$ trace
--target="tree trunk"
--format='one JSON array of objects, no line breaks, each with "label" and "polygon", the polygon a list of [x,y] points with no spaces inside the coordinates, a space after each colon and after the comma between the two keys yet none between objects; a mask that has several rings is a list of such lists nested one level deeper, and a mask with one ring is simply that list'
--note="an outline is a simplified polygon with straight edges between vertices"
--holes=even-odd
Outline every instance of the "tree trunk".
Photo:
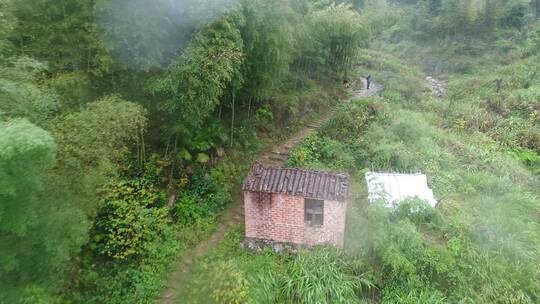
[{"label": "tree trunk", "polygon": [[231,128],[230,145],[232,149],[234,137],[234,130],[235,112],[235,93],[233,88],[232,95],[232,113],[231,124]]},{"label": "tree trunk", "polygon": [[171,166],[169,174],[167,187],[168,201],[168,206],[172,208],[175,204],[176,200],[176,183],[174,179],[174,175],[175,161],[177,157],[178,153],[177,142],[178,144],[178,136],[175,136],[174,146],[173,151],[173,160],[170,165]]},{"label": "tree trunk", "polygon": [[251,118],[251,108],[252,100],[252,96],[249,97],[248,110],[248,120],[252,119]]},{"label": "tree trunk", "polygon": [[176,200],[176,191],[171,187],[170,189],[168,186],[168,207],[170,208],[174,207]]}]

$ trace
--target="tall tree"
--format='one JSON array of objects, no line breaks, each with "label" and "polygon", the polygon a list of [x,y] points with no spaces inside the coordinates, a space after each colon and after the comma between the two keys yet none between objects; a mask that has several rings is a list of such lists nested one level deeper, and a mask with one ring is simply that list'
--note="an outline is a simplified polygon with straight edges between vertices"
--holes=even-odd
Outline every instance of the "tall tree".
[{"label": "tall tree", "polygon": [[444,2],[440,17],[439,30],[443,32],[447,36],[451,36],[455,37],[464,36],[471,33],[472,29],[476,29],[475,25],[477,13],[478,13],[476,9],[472,7],[470,1],[460,0],[450,0],[445,2]]},{"label": "tall tree", "polygon": [[275,91],[289,71],[289,66],[292,60],[294,42],[292,32],[292,27],[297,17],[291,8],[288,1],[252,1],[248,0],[242,2],[241,10],[246,22],[240,27],[246,56],[245,65],[245,80],[244,91],[248,98],[259,100],[267,98]]},{"label": "tall tree", "polygon": [[45,171],[53,166],[55,161],[55,143],[49,133],[24,120],[13,120],[0,123],[0,194],[0,290],[0,302],[11,303],[33,299],[37,301],[51,296],[61,280],[65,263],[84,240],[85,222],[82,214],[75,209],[66,207],[65,202],[47,200],[43,198]]},{"label": "tall tree", "polygon": [[24,117],[28,119],[33,123],[46,128],[51,126],[51,122],[59,107],[57,100],[57,96],[54,91],[46,87],[38,85],[38,78],[45,70],[45,65],[37,61],[27,57],[12,58],[2,60],[0,57],[0,117]]},{"label": "tall tree", "polygon": [[12,0],[0,0],[0,56],[5,55],[12,50],[12,44],[8,39],[10,34],[11,34],[13,29],[16,25],[16,19],[14,15],[14,5]]},{"label": "tall tree", "polygon": [[136,144],[137,138],[141,136],[146,124],[145,111],[141,106],[121,99],[115,96],[111,96],[91,103],[83,111],[71,113],[59,119],[52,129],[52,133],[57,143],[59,160],[54,169],[48,172],[48,189],[50,196],[59,199],[67,196],[74,206],[81,209],[89,216],[93,216],[98,208],[98,190],[112,178],[116,176],[117,168],[122,162],[130,147]]},{"label": "tall tree", "polygon": [[77,71],[82,70],[97,73],[103,64],[107,62],[106,55],[97,34],[94,18],[94,1],[84,0],[23,0],[16,2],[15,14],[19,22],[11,38],[20,51],[26,54],[48,63],[53,72],[58,71]]},{"label": "tall tree", "polygon": [[347,77],[356,61],[357,56],[360,52],[360,48],[368,44],[369,34],[368,29],[363,25],[359,14],[348,5],[343,4],[337,5],[333,4],[321,10],[315,11],[308,16],[306,21],[297,38],[299,40],[297,51],[297,65],[313,73],[313,76],[326,72],[332,73],[340,77]]},{"label": "tall tree", "polygon": [[194,128],[199,128],[214,111],[218,105],[227,88],[232,81],[241,78],[240,70],[244,57],[242,51],[242,41],[238,29],[228,19],[221,19],[202,29],[197,33],[193,41],[170,67],[165,77],[158,79],[152,83],[149,88],[152,93],[160,96],[165,100],[162,104],[162,108],[168,117],[170,124],[164,127],[168,129],[169,134],[189,137]]}]

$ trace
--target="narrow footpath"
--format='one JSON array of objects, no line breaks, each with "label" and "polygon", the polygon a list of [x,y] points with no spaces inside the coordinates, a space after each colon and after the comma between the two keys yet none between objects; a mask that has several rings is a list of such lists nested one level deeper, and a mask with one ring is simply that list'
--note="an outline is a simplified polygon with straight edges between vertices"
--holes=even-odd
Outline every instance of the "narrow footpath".
[{"label": "narrow footpath", "polygon": [[[168,279],[168,283],[166,287],[161,293],[156,302],[158,304],[181,304],[180,298],[181,288],[190,271],[194,261],[205,254],[218,245],[225,235],[228,229],[244,222],[244,209],[242,193],[241,189],[238,189],[232,204],[226,212],[220,217],[217,229],[210,238],[201,242],[194,248],[186,252],[181,259],[172,266],[173,271]],[[329,111],[316,121],[307,124],[307,125],[283,143],[277,144],[269,149],[260,156],[258,161],[264,164],[280,166],[288,158],[291,151],[296,146],[304,139],[315,132],[319,128],[332,116],[333,111]],[[380,85],[373,83],[368,91],[366,88],[367,84],[365,79],[361,78],[362,84],[361,89],[353,92],[352,99],[366,98],[377,94],[384,88]]]}]

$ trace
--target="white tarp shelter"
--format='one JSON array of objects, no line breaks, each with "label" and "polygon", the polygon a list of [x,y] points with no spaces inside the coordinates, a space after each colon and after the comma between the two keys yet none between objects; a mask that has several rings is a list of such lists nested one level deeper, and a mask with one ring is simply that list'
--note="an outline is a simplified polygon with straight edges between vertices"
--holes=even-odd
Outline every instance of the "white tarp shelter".
[{"label": "white tarp shelter", "polygon": [[380,199],[384,199],[388,208],[407,198],[412,198],[417,197],[426,201],[433,207],[435,207],[437,203],[434,197],[432,189],[429,188],[427,182],[427,176],[421,173],[415,174],[381,173],[371,172],[367,172],[365,176],[368,187],[368,198],[370,202],[373,202]]}]

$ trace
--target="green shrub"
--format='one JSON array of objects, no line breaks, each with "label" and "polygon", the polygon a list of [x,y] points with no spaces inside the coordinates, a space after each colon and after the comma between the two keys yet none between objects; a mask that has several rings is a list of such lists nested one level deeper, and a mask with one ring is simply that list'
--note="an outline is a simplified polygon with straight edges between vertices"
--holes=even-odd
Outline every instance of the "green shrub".
[{"label": "green shrub", "polygon": [[262,129],[263,130],[268,131],[272,129],[272,125],[273,119],[274,119],[273,114],[270,109],[267,108],[269,107],[262,107],[258,109],[257,110],[255,114],[255,120],[258,128]]},{"label": "green shrub", "polygon": [[82,256],[81,266],[78,270],[78,279],[73,283],[72,290],[67,298],[73,303],[81,303],[98,304],[102,303],[121,304],[142,303],[146,304],[154,303],[157,295],[163,288],[170,272],[170,266],[172,262],[182,256],[186,249],[195,246],[203,239],[208,238],[215,228],[216,224],[214,219],[204,219],[194,224],[174,226],[170,223],[170,229],[164,231],[163,237],[144,244],[144,254],[137,260],[126,260],[122,262],[98,259],[86,255]]},{"label": "green shrub", "polygon": [[154,303],[157,294],[164,286],[168,271],[168,266],[185,247],[175,239],[172,229],[165,232],[164,238],[145,244],[143,257],[137,261],[124,261],[124,263],[108,262],[97,260],[83,260],[84,264],[79,271],[78,280],[73,283],[77,289],[70,293],[68,298],[73,303],[82,303],[97,304],[102,303],[119,304],[142,303],[147,304]]},{"label": "green shrub", "polygon": [[419,199],[415,198],[412,198],[401,201],[397,207],[394,213],[397,218],[404,219],[406,218],[417,225],[422,224],[432,225],[436,227],[440,227],[444,224],[444,220],[442,214],[436,209],[432,207],[426,201]]},{"label": "green shrub", "polygon": [[203,198],[189,192],[183,193],[175,204],[172,212],[174,217],[178,223],[183,224],[190,224],[195,223],[202,220],[206,218],[214,218],[217,212],[217,206],[215,201],[211,199],[206,200]]},{"label": "green shrub", "polygon": [[534,31],[529,32],[529,36],[522,44],[520,51],[524,57],[526,56],[530,56],[538,53],[538,51],[540,48],[540,27],[539,27]]},{"label": "green shrub", "polygon": [[413,290],[405,291],[397,289],[398,290],[388,290],[384,293],[383,298],[383,303],[400,304],[416,304],[420,303],[433,304],[450,303],[444,295],[443,293],[438,290],[434,289]]},{"label": "green shrub", "polygon": [[96,253],[111,258],[122,260],[136,258],[144,255],[146,245],[163,238],[170,225],[167,208],[163,207],[164,199],[161,193],[151,185],[144,182],[134,181],[125,181],[109,185],[106,190],[106,194],[103,200],[103,205],[99,211],[93,227],[91,247]]},{"label": "green shrub", "polygon": [[359,15],[351,6],[344,4],[331,4],[322,9],[314,10],[307,16],[305,24],[298,29],[298,36],[297,51],[302,57],[297,58],[298,64],[310,69],[315,73],[326,72],[334,73],[344,78],[351,72],[361,48],[367,45],[370,34]]},{"label": "green shrub", "polygon": [[246,277],[246,273],[240,269],[238,263],[230,259],[213,260],[207,259],[196,266],[196,272],[186,287],[184,294],[182,303],[186,303],[231,304],[243,304],[248,303],[250,284]]},{"label": "green shrub", "polygon": [[336,114],[332,116],[328,122],[320,129],[319,133],[323,136],[342,142],[348,143],[356,141],[360,135],[364,134],[370,123],[377,121],[382,121],[386,116],[384,103],[376,102],[369,102],[361,100],[357,100],[346,104],[338,110]]},{"label": "green shrub", "polygon": [[517,148],[513,148],[515,149],[511,149],[508,153],[513,156],[517,158],[524,164],[531,169],[533,173],[538,174],[540,174],[540,156],[534,151],[529,149]]},{"label": "green shrub", "polygon": [[505,8],[504,12],[501,18],[501,23],[504,25],[516,28],[520,28],[526,23],[528,11],[528,6],[525,2],[521,1],[508,1]]},{"label": "green shrub", "polygon": [[534,151],[538,154],[540,154],[540,126],[538,127],[531,127],[524,130],[520,135],[519,144],[520,146]]},{"label": "green shrub", "polygon": [[245,171],[249,167],[249,162],[238,164],[230,160],[224,160],[208,171],[204,166],[196,167],[190,179],[189,188],[179,194],[179,197],[172,210],[172,215],[177,222],[183,224],[192,224],[208,218],[215,218],[218,212],[232,201],[232,189],[241,182]]},{"label": "green shrub", "polygon": [[286,165],[293,167],[307,167],[317,169],[329,168],[335,170],[351,170],[355,167],[354,158],[347,146],[340,142],[329,138],[316,135],[312,135],[304,140],[303,143],[292,151],[290,157],[286,160]]},{"label": "green shrub", "polygon": [[357,294],[360,288],[360,284],[359,280],[355,278],[353,270],[346,260],[345,256],[340,251],[330,248],[319,248],[312,251],[301,252],[298,256],[294,258],[288,266],[286,274],[279,280],[279,298],[278,302],[283,303],[291,302],[296,303],[359,303],[359,298]]},{"label": "green shrub", "polygon": [[214,273],[216,275],[205,283],[213,288],[211,294],[216,303],[233,304],[240,304],[245,303],[248,296],[248,292],[249,284],[245,277],[244,273],[235,268],[234,264],[230,262],[219,262],[216,264],[210,266],[207,270]]}]

